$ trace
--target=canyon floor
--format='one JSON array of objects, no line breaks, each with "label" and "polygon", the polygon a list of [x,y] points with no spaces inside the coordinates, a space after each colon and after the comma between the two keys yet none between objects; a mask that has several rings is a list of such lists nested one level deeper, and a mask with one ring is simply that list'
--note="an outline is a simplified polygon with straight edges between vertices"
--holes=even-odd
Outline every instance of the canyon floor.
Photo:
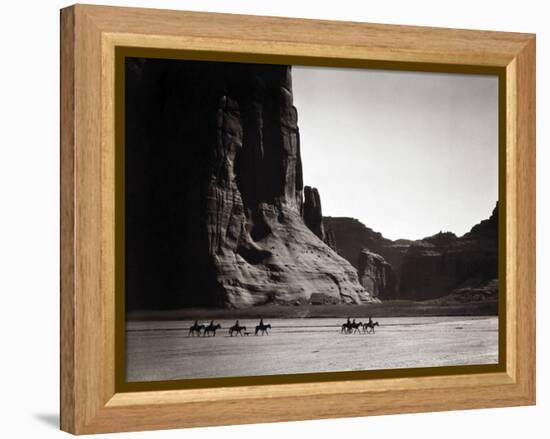
[{"label": "canyon floor", "polygon": [[254,327],[259,320],[241,319],[239,324],[248,326],[249,336],[228,336],[228,330],[237,317],[216,320],[223,326],[214,337],[188,337],[188,328],[194,322],[189,320],[140,320],[128,321],[126,331],[127,363],[127,378],[128,382],[200,378],[267,375],[322,372],[448,366],[452,365],[493,364],[498,362],[498,316],[394,317],[372,317],[380,323],[375,334],[341,335],[340,330],[343,319],[339,317],[287,318],[267,318],[263,320],[273,326],[269,336],[254,336]]}]

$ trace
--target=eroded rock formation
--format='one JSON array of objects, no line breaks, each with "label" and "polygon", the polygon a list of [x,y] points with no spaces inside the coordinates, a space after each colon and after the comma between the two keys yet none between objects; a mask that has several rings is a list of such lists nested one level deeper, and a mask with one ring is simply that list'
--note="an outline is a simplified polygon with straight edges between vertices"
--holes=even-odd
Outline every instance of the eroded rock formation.
[{"label": "eroded rock formation", "polygon": [[428,300],[444,297],[481,298],[494,298],[498,287],[496,280],[498,276],[498,202],[490,217],[476,225],[461,238],[451,233],[440,233],[417,241],[401,240],[391,241],[366,226],[356,219],[341,217],[323,217],[325,233],[332,232],[336,250],[358,269],[361,282],[370,293],[372,281],[365,282],[364,272],[375,273],[379,271],[376,258],[362,256],[362,249],[366,248],[371,252],[381,256],[391,267],[394,273],[395,288],[379,289],[377,297],[383,300],[393,299]]},{"label": "eroded rock formation", "polygon": [[403,257],[407,251],[408,247],[413,241],[405,240],[399,240],[393,241],[384,237],[381,233],[375,231],[367,227],[361,222],[355,218],[343,217],[324,217],[323,222],[326,235],[329,236],[332,243],[332,247],[358,270],[360,270],[359,259],[362,250],[366,249],[383,257],[386,262],[390,264],[394,272],[396,282],[395,288],[391,289],[384,289],[380,292],[379,299],[384,300],[393,299],[397,298],[396,293],[398,291],[399,273]]},{"label": "eroded rock formation", "polygon": [[475,226],[462,237],[458,237],[451,233],[439,233],[433,236],[417,241],[410,246],[402,262],[400,273],[400,286],[399,297],[406,299],[423,300],[436,298],[447,295],[456,289],[468,290],[480,288],[498,278],[498,203],[490,218]]},{"label": "eroded rock formation", "polygon": [[323,219],[321,202],[318,190],[309,186],[304,186],[304,197],[303,214],[304,222],[309,229],[317,236],[324,241],[325,239],[325,233],[323,225]]},{"label": "eroded rock formation", "polygon": [[359,280],[361,284],[373,298],[386,297],[392,297],[395,295],[396,281],[394,270],[390,264],[381,256],[364,248],[360,253],[358,259],[358,268]]},{"label": "eroded rock formation", "polygon": [[[180,306],[210,306],[239,307],[267,303],[307,303],[314,292],[337,303],[362,303],[373,300],[360,284],[354,267],[323,242],[322,215],[315,191],[307,192],[304,206],[300,142],[296,109],[292,104],[291,67],[283,66],[162,60],[128,59],[126,69],[126,281],[127,308],[172,308]],[[302,216],[305,208],[307,220],[316,232],[307,227]]]},{"label": "eroded rock formation", "polygon": [[336,246],[334,240],[334,236],[332,232],[324,227],[324,223],[321,200],[319,193],[317,189],[309,186],[304,186],[304,202],[302,211],[302,215],[304,219],[304,222],[311,231],[331,248],[336,251]]}]

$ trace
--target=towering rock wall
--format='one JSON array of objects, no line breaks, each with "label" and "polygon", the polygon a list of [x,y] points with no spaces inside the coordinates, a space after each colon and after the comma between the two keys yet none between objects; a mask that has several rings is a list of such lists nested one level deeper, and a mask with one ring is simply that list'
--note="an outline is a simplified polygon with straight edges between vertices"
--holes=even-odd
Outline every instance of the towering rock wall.
[{"label": "towering rock wall", "polygon": [[[371,301],[371,297],[359,283],[356,270],[323,242],[322,222],[316,224],[315,192],[307,194],[304,206],[300,143],[296,109],[292,103],[291,70],[286,66],[129,59],[126,68],[126,281],[128,308],[171,308],[181,306],[212,306],[239,307],[272,302],[307,303],[314,292],[334,302],[359,303]],[[306,227],[302,214],[308,211],[307,220],[320,236]]]},{"label": "towering rock wall", "polygon": [[324,241],[325,239],[325,232],[323,224],[322,206],[320,196],[318,190],[309,186],[304,186],[304,197],[303,214],[304,222],[309,229],[317,236]]},{"label": "towering rock wall", "polygon": [[332,249],[337,251],[334,239],[334,235],[331,231],[326,229],[324,225],[324,220],[322,212],[322,207],[320,195],[317,189],[309,186],[304,186],[304,202],[302,211],[302,215],[304,219],[304,222],[309,229]]},{"label": "towering rock wall", "polygon": [[358,259],[358,266],[359,280],[362,286],[371,294],[373,298],[388,298],[394,296],[396,287],[396,279],[394,271],[391,265],[385,261],[383,257],[364,248],[360,253]]}]

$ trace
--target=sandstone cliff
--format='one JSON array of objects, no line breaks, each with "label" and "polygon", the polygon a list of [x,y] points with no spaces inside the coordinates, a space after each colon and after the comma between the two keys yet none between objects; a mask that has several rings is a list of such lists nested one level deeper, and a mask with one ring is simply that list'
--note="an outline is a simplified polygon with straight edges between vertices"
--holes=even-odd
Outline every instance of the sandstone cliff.
[{"label": "sandstone cliff", "polygon": [[325,232],[323,224],[323,219],[321,201],[318,190],[309,186],[304,186],[304,195],[303,214],[304,222],[309,229],[317,236],[324,241],[325,239]]},{"label": "sandstone cliff", "polygon": [[465,291],[474,288],[480,288],[498,278],[498,203],[492,213],[490,218],[475,226],[462,237],[458,237],[451,233],[439,233],[433,236],[417,241],[410,246],[402,262],[400,273],[400,284],[399,297],[406,299],[422,300],[435,298],[450,294],[452,290],[461,289]]},{"label": "sandstone cliff", "polygon": [[[490,217],[476,225],[462,237],[458,237],[451,233],[440,233],[417,241],[401,240],[391,241],[366,226],[356,219],[343,217],[323,217],[325,234],[331,233],[338,253],[344,257],[358,269],[360,281],[365,288],[381,300],[395,299],[426,300],[449,296],[457,300],[475,300],[479,298],[492,300],[496,297],[498,272],[498,202]],[[387,287],[379,289],[374,288],[376,275],[385,277],[380,268],[379,258],[364,256],[363,249],[380,257],[389,264],[393,272],[393,283],[390,279]],[[366,278],[364,273],[370,273]]]},{"label": "sandstone cliff", "polygon": [[325,229],[320,195],[317,189],[309,186],[304,186],[304,202],[302,212],[304,222],[309,229],[332,249],[336,251],[336,246],[334,240],[334,235],[331,230]]},{"label": "sandstone cliff", "polygon": [[359,280],[362,286],[371,294],[373,298],[385,298],[394,296],[396,288],[396,280],[394,271],[391,265],[381,256],[364,248],[360,253],[358,259],[358,266]]},{"label": "sandstone cliff", "polygon": [[[300,141],[296,109],[292,104],[291,67],[285,66],[130,59],[126,66],[126,281],[128,308],[170,308],[182,306],[206,306],[239,307],[267,303],[307,303],[313,293],[335,303],[361,303],[373,300],[358,281],[357,272],[352,265],[324,243],[320,205],[317,211],[315,192],[307,193],[304,205]],[[304,212],[314,232],[304,224]]]},{"label": "sandstone cliff", "polygon": [[349,261],[356,269],[360,270],[359,258],[363,248],[381,256],[386,262],[390,264],[394,272],[395,280],[395,288],[384,288],[380,293],[379,298],[382,300],[393,299],[397,298],[396,294],[399,287],[399,273],[402,259],[412,241],[404,240],[399,240],[393,241],[384,237],[381,233],[375,231],[367,227],[357,219],[346,217],[328,217],[324,216],[323,221],[326,235],[330,236],[333,246],[339,254]]}]

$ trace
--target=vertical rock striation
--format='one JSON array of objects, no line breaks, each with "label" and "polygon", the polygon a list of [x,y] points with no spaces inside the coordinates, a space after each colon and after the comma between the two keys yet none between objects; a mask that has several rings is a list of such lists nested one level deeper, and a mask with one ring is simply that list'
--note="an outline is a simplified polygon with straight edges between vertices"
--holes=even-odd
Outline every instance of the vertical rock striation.
[{"label": "vertical rock striation", "polygon": [[324,241],[325,239],[325,232],[323,224],[323,219],[321,202],[318,190],[309,186],[304,186],[304,197],[303,214],[304,222],[309,229],[317,236]]},{"label": "vertical rock striation", "polygon": [[364,248],[360,253],[358,259],[358,266],[359,280],[362,285],[370,294],[373,298],[388,297],[392,297],[395,293],[396,283],[396,279],[394,271],[391,265],[381,256]]},{"label": "vertical rock striation", "polygon": [[[126,68],[126,285],[129,308],[164,308],[182,306],[210,306],[239,307],[267,303],[307,303],[313,293],[327,297],[332,302],[360,303],[371,301],[371,297],[359,283],[356,270],[323,242],[322,216],[318,192],[308,189],[304,200],[297,111],[292,102],[291,69],[287,66],[160,60],[129,59]],[[303,222],[306,217],[315,233]]]},{"label": "vertical rock striation", "polygon": [[309,186],[304,186],[304,202],[302,210],[302,215],[304,219],[304,222],[309,229],[332,249],[336,251],[336,248],[334,239],[334,235],[330,229],[325,229],[322,211],[322,206],[320,196],[317,189]]}]

